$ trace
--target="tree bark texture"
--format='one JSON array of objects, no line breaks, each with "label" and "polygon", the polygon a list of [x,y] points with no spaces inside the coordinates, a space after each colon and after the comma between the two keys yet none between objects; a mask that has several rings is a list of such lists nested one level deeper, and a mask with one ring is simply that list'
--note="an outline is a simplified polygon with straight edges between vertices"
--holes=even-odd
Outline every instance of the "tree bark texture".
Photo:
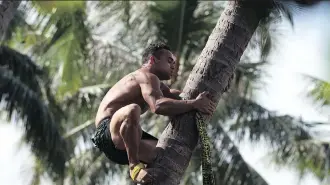
[{"label": "tree bark texture", "polygon": [[[206,91],[210,91],[210,97],[214,102],[218,102],[222,94],[226,89],[237,65],[252,36],[254,33],[263,15],[260,11],[262,11],[262,6],[259,2],[243,1],[229,1],[226,8],[222,14],[211,34],[192,71],[184,88],[182,95],[183,99],[193,99],[201,92]],[[193,152],[198,143],[199,137],[195,119],[195,112],[191,112],[172,118],[159,139],[157,146],[157,157],[150,167],[150,171],[156,180],[151,184],[156,185],[179,185],[184,173],[188,166]]]},{"label": "tree bark texture", "polygon": [[2,0],[0,6],[0,42],[2,41],[7,29],[10,22],[13,18],[16,12],[18,7],[21,2],[20,0]]}]

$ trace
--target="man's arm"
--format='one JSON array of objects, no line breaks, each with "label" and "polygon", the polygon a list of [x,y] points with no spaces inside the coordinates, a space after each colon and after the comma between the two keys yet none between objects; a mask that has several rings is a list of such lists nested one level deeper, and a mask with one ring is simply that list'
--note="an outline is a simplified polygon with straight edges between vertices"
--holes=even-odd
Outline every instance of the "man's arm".
[{"label": "man's arm", "polygon": [[154,75],[147,75],[147,79],[142,83],[140,85],[143,97],[148,104],[152,112],[157,114],[169,116],[172,116],[180,114],[191,111],[191,110],[195,109],[195,100],[177,100],[169,98],[164,97],[164,96],[161,89],[160,88],[160,82],[158,78]]},{"label": "man's arm", "polygon": [[174,99],[179,100],[181,100],[180,93],[181,95],[181,91],[180,91],[176,89],[171,89],[166,85],[164,83],[160,82],[160,87],[162,92],[165,97]]}]

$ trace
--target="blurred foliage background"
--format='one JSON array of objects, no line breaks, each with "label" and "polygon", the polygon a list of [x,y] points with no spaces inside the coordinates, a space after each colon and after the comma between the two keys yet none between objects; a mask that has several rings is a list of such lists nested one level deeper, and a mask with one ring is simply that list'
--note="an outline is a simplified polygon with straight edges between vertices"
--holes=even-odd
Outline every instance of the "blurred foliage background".
[{"label": "blurred foliage background", "polygon": [[[124,75],[140,67],[142,50],[153,41],[162,40],[168,43],[177,57],[177,74],[168,83],[171,87],[182,89],[188,76],[226,4],[224,1],[192,1],[34,1],[26,1],[22,2],[8,28],[0,49],[0,78],[2,82],[0,93],[3,100],[1,110],[9,120],[16,118],[21,119],[25,130],[23,141],[29,144],[35,156],[33,178],[30,184],[36,185],[41,184],[42,179],[49,179],[56,184],[108,184],[115,178],[120,178],[122,184],[129,183],[127,168],[112,163],[91,144],[90,137],[94,130],[94,117],[99,103],[108,89]],[[328,149],[328,143],[315,140],[310,128],[324,123],[307,122],[289,115],[280,115],[258,104],[255,100],[255,91],[262,85],[270,51],[276,46],[277,40],[283,33],[275,27],[281,19],[289,20],[294,25],[289,11],[282,11],[277,14],[272,14],[259,26],[242,58],[229,91],[222,98],[210,123],[209,134],[213,138],[213,163],[219,182],[229,185],[240,184],[252,185],[268,183],[250,166],[246,163],[236,146],[246,138],[253,144],[264,140],[272,150],[273,162],[279,165],[291,165],[302,175],[313,172],[321,181],[328,173],[329,157],[326,153]],[[314,84],[308,95],[324,106],[329,106],[330,96],[329,83],[314,78],[310,81]],[[197,148],[183,180],[182,184],[201,184],[200,148]],[[168,121],[166,117],[147,113],[142,116],[143,128],[158,137]]]}]

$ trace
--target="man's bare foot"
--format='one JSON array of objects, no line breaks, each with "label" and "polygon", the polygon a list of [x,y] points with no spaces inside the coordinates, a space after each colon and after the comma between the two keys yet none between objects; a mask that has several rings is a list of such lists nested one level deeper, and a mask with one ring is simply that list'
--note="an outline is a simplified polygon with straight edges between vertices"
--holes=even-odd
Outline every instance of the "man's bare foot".
[{"label": "man's bare foot", "polygon": [[134,182],[144,184],[144,183],[148,183],[152,182],[153,178],[152,177],[148,172],[148,169],[145,169],[145,166],[141,163],[140,163],[136,165],[130,165],[130,173],[131,177]]}]

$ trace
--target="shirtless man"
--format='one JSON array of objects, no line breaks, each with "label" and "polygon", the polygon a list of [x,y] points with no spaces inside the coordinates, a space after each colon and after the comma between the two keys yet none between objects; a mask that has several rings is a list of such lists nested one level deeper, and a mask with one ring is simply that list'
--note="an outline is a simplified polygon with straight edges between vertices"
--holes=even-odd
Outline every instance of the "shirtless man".
[{"label": "shirtless man", "polygon": [[149,182],[152,180],[144,164],[149,164],[155,159],[155,151],[157,139],[142,130],[139,121],[140,115],[150,108],[152,113],[168,116],[173,116],[191,111],[196,110],[209,114],[215,109],[215,105],[206,97],[207,93],[201,93],[195,100],[180,100],[180,91],[171,89],[159,80],[169,80],[173,71],[175,62],[175,58],[171,52],[169,47],[162,43],[156,43],[151,45],[143,52],[143,66],[139,69],[125,76],[110,89],[105,96],[100,105],[95,119],[95,123],[97,128],[95,135],[92,139],[95,145],[113,162],[124,165],[129,165],[131,178],[136,182],[141,183]]}]

